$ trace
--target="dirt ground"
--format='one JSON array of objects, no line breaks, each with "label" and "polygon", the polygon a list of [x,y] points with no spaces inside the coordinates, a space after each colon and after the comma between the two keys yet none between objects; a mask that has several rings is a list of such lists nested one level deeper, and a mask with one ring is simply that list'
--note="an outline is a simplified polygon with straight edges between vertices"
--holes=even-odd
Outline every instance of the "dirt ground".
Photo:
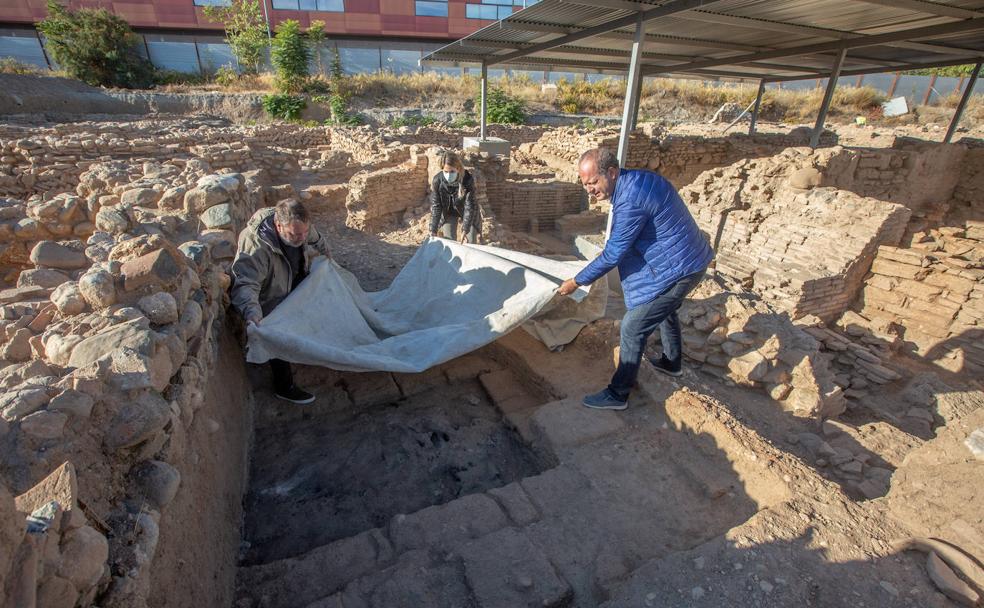
[{"label": "dirt ground", "polygon": [[[938,436],[904,417],[906,386],[876,395],[824,426],[784,413],[765,395],[689,369],[673,381],[645,368],[628,410],[619,413],[590,411],[580,406],[580,397],[603,386],[611,372],[611,348],[617,343],[611,320],[601,320],[561,353],[552,353],[520,329],[486,351],[513,376],[504,383],[548,392],[516,412],[493,382],[446,384],[462,361],[451,362],[412,381],[440,387],[400,401],[402,405],[362,428],[399,424],[402,429],[384,445],[395,448],[420,431],[453,422],[443,405],[475,394],[484,407],[486,395],[499,411],[481,419],[510,429],[536,451],[552,455],[551,467],[510,475],[486,469],[483,482],[447,493],[441,472],[419,483],[442,496],[412,505],[403,501],[359,511],[361,535],[337,541],[293,535],[264,559],[246,559],[239,573],[239,606],[323,606],[470,605],[535,606],[955,606],[928,578],[925,553],[901,550],[898,541],[917,536],[938,536],[977,556],[984,555],[979,530],[984,529],[980,467],[948,427]],[[414,251],[419,237],[412,229],[373,235],[346,228],[328,216],[318,224],[333,243],[335,258],[371,290],[385,287]],[[893,475],[889,494],[869,500],[817,456],[814,440],[851,452]],[[300,458],[336,449],[303,439],[309,431],[347,446],[346,432],[337,433],[339,413],[313,414],[298,436]],[[431,434],[427,463],[459,458],[463,436]],[[886,143],[897,135],[920,132],[920,126],[872,134],[871,128],[837,129],[846,141]],[[320,396],[339,391],[339,377],[306,368],[300,374]],[[952,397],[983,406],[981,391],[955,390]],[[275,452],[289,444],[289,432],[279,439],[269,434],[267,452]],[[368,458],[339,478],[366,478]],[[984,420],[984,408],[961,423],[964,434]],[[417,455],[408,470],[386,464],[416,480],[411,470],[425,466]],[[276,472],[276,479],[288,479],[281,464],[257,469]],[[328,568],[333,574],[312,585],[311,576]],[[492,496],[491,506],[477,499]]]}]

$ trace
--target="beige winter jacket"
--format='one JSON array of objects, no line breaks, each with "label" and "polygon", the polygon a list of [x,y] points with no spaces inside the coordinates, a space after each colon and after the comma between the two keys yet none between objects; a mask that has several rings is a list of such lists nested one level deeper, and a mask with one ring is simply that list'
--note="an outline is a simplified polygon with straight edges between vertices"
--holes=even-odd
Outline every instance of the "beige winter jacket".
[{"label": "beige winter jacket", "polygon": [[[275,229],[264,222],[274,214],[273,207],[261,209],[255,213],[239,236],[237,255],[232,266],[233,280],[230,303],[247,319],[257,317],[262,318],[271,312],[291,291],[293,276],[286,256],[282,251]],[[309,272],[312,259],[320,254],[331,256],[327,241],[312,224],[304,248],[304,275]]]}]

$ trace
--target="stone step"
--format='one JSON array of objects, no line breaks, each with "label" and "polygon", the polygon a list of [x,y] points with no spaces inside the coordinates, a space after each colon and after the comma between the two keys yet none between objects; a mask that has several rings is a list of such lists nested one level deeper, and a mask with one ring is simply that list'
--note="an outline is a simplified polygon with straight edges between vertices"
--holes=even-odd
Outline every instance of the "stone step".
[{"label": "stone step", "polygon": [[[386,529],[378,528],[324,545],[299,556],[274,561],[265,564],[240,568],[237,575],[239,597],[253,598],[255,608],[291,608],[317,602],[340,591],[355,580],[391,566],[397,556],[428,551],[448,552],[463,544],[509,526],[510,518],[496,500],[487,494],[471,494],[441,505],[429,507],[408,515],[401,514],[393,517]],[[514,518],[525,520],[532,517],[527,514],[520,515],[524,510],[519,497],[500,498]]]}]

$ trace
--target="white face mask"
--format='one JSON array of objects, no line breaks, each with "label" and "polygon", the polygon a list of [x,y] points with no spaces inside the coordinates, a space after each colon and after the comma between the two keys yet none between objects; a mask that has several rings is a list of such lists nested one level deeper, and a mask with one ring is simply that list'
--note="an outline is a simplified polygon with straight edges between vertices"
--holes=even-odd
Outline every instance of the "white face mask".
[{"label": "white face mask", "polygon": [[449,183],[453,183],[457,180],[458,174],[456,171],[446,172],[446,170],[443,174],[445,178]]}]

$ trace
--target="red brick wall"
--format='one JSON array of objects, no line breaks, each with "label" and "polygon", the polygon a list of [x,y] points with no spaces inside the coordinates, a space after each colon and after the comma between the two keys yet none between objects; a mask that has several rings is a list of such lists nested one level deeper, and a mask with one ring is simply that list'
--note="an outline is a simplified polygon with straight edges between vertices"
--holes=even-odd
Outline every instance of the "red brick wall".
[{"label": "red brick wall", "polygon": [[[324,20],[328,34],[341,34],[448,39],[456,39],[489,25],[493,21],[465,19],[465,0],[449,0],[449,18],[415,16],[414,0],[345,0],[345,13],[309,11],[273,10],[271,0],[265,0],[271,21],[274,25],[286,19],[296,19],[305,27],[313,20]],[[220,26],[210,22],[205,18],[200,7],[195,7],[192,0],[70,0],[70,7],[105,8],[124,18],[135,28],[167,28],[220,30]],[[46,0],[0,0],[0,23],[33,24],[44,18]]]}]

